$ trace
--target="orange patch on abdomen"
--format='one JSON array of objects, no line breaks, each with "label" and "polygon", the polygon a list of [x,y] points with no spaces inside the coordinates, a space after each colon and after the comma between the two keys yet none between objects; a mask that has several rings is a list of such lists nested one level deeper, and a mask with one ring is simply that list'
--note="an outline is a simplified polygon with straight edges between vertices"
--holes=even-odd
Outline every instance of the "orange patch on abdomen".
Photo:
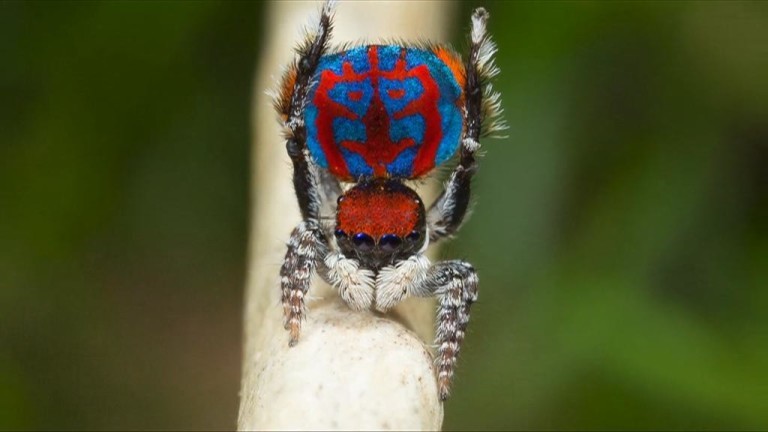
[{"label": "orange patch on abdomen", "polygon": [[433,48],[433,53],[450,69],[462,91],[462,99],[466,81],[466,74],[463,62],[457,54],[449,49],[438,45]]}]

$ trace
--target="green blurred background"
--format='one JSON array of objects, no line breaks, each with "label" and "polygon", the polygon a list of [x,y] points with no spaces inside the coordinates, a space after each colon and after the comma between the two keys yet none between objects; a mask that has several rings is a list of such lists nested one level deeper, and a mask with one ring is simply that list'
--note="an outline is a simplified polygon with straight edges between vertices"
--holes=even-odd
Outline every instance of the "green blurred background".
[{"label": "green blurred background", "polygon": [[[768,429],[768,96],[768,3],[710,2],[488,2],[502,73],[497,81],[504,98],[509,139],[487,141],[477,182],[475,212],[458,239],[443,249],[446,256],[466,258],[478,266],[482,283],[453,398],[446,405],[446,429]],[[256,2],[4,2],[0,3],[0,429],[233,429],[236,419],[248,205],[250,100],[266,5]],[[467,15],[474,3],[462,3],[453,29],[455,45],[462,48]]]}]

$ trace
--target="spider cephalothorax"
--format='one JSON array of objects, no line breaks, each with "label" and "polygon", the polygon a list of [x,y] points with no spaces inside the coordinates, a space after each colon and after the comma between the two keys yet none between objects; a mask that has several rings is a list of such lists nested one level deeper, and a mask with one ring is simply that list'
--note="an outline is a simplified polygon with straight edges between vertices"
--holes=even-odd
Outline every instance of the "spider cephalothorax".
[{"label": "spider cephalothorax", "polygon": [[[289,66],[274,102],[286,131],[288,153],[294,165],[294,184],[303,220],[292,233],[281,272],[282,302],[291,345],[297,343],[304,314],[304,300],[314,271],[333,286],[350,308],[386,311],[408,296],[438,296],[439,306],[436,336],[439,395],[443,400],[448,397],[454,368],[468,322],[470,305],[477,299],[477,275],[471,264],[456,260],[431,263],[424,253],[428,245],[456,233],[466,215],[480,137],[503,126],[494,121],[500,112],[498,94],[492,91],[488,80],[498,72],[493,63],[495,47],[486,32],[487,13],[481,7],[473,12],[470,51],[466,61],[446,46],[425,44],[405,45],[380,44],[356,46],[334,51],[327,48],[331,24],[331,2],[324,4],[317,27],[299,48],[297,61]],[[428,209],[415,191],[405,185],[404,181],[422,178],[458,153],[459,160],[441,195]],[[331,227],[320,222],[334,216],[322,212],[335,211],[335,225]]]},{"label": "spider cephalothorax", "polygon": [[416,192],[395,180],[374,179],[361,182],[339,197],[338,201],[335,237],[339,248],[346,258],[356,259],[365,267],[374,270],[391,265],[416,253],[425,245],[426,222],[424,205]]}]

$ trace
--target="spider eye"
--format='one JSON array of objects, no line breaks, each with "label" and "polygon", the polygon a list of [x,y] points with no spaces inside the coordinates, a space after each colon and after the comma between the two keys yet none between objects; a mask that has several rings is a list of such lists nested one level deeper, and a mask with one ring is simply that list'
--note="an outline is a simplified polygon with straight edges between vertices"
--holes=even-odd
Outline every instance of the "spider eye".
[{"label": "spider eye", "polygon": [[389,253],[396,251],[398,249],[402,242],[401,238],[394,234],[385,234],[379,239],[379,244],[382,250]]},{"label": "spider eye", "polygon": [[359,233],[354,235],[353,242],[356,248],[361,251],[366,252],[372,250],[374,246],[374,241],[372,237],[367,234],[363,233]]},{"label": "spider eye", "polygon": [[414,230],[406,236],[407,240],[411,241],[415,241],[419,240],[420,236],[421,236],[419,232]]},{"label": "spider eye", "polygon": [[346,237],[346,233],[341,229],[336,229],[334,232],[335,237],[338,239],[340,239]]}]

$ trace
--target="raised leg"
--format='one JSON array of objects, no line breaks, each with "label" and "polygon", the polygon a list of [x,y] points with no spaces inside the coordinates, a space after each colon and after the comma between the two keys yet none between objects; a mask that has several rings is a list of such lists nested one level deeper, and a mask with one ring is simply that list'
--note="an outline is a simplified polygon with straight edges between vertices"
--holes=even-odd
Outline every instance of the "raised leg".
[{"label": "raised leg", "polygon": [[458,230],[466,215],[470,199],[470,182],[477,168],[475,156],[480,147],[479,138],[506,128],[498,118],[501,113],[499,94],[493,91],[489,80],[499,72],[492,60],[497,48],[486,31],[486,26],[489,15],[483,8],[478,8],[473,13],[469,56],[465,65],[466,70],[464,123],[465,127],[460,149],[460,160],[447,183],[444,191],[430,208],[427,215],[430,239],[433,242],[452,235]]},{"label": "raised leg", "polygon": [[333,182],[324,178],[321,186],[318,174],[306,147],[306,132],[303,114],[312,77],[322,56],[326,51],[331,29],[333,1],[326,1],[321,8],[316,27],[308,30],[307,38],[297,49],[297,59],[284,74],[281,86],[274,99],[274,105],[284,122],[286,138],[286,148],[294,166],[294,175],[293,182],[303,219],[319,219],[322,204],[320,187]]},{"label": "raised leg", "polygon": [[333,180],[320,176],[306,147],[306,132],[304,124],[303,113],[310,82],[319,61],[326,49],[331,27],[332,2],[328,1],[322,7],[316,28],[310,30],[306,39],[297,51],[298,57],[295,63],[291,65],[284,75],[281,87],[275,98],[274,104],[284,123],[286,138],[286,149],[294,167],[293,182],[303,222],[294,229],[288,243],[288,249],[281,270],[281,285],[285,327],[290,331],[289,345],[293,346],[297,343],[305,310],[305,296],[310,286],[312,277],[318,266],[328,251],[327,240],[321,228],[321,215],[323,199],[327,194],[333,194],[338,188],[338,183]]},{"label": "raised leg", "polygon": [[438,298],[438,312],[435,342],[437,346],[437,354],[436,361],[439,396],[441,400],[445,400],[449,397],[453,374],[469,320],[471,305],[477,300],[478,290],[478,277],[476,271],[469,263],[458,260],[438,262],[429,269],[423,282],[414,293],[423,296],[432,294]]},{"label": "raised leg", "polygon": [[328,248],[323,234],[317,224],[311,221],[302,221],[293,231],[288,242],[288,249],[280,271],[282,296],[281,297],[284,314],[284,326],[290,333],[289,345],[293,346],[297,343],[305,310],[305,297],[311,285],[311,280],[319,262],[327,253]]}]

